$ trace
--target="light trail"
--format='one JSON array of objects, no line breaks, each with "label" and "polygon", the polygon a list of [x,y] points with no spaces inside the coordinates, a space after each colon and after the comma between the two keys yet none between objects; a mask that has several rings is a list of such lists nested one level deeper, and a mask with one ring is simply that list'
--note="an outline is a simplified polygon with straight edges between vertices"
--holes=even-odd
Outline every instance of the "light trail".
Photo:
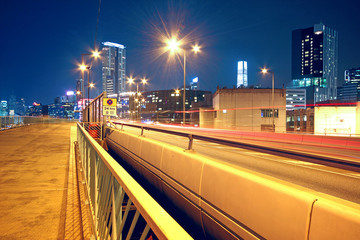
[{"label": "light trail", "polygon": [[[214,109],[194,110],[188,110],[184,112],[186,113],[206,112],[211,112],[222,111],[227,110],[225,111],[242,110],[262,109],[271,109],[274,107],[270,106],[261,106],[259,107],[251,107],[231,108]],[[357,102],[354,102],[350,103],[326,103],[318,104],[294,105],[294,107],[312,107],[331,106],[356,106],[357,104]],[[283,105],[279,106],[273,106],[276,108],[280,108],[278,109],[285,108],[286,108],[286,105]],[[183,113],[183,111],[179,110],[180,111],[173,111],[176,113]]]}]

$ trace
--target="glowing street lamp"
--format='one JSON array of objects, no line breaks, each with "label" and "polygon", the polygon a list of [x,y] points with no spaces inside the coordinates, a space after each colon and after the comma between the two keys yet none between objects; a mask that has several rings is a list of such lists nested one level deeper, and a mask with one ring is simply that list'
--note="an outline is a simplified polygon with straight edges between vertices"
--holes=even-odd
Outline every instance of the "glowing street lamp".
[{"label": "glowing street lamp", "polygon": [[[184,48],[180,48],[181,42],[176,39],[177,38],[171,38],[173,39],[169,39],[166,41],[167,45],[167,49],[172,53],[183,51],[184,57],[183,63],[184,79],[184,87],[183,92],[184,90],[183,97],[183,124],[185,124],[185,117],[186,105],[185,107],[186,99],[186,53],[188,49]],[[196,45],[194,45],[191,50],[195,53],[198,53],[200,50],[200,46]]]},{"label": "glowing street lamp", "polygon": [[192,49],[195,53],[201,52],[200,51],[200,46],[196,45],[194,45]]},{"label": "glowing street lamp", "polygon": [[274,108],[274,72],[269,70],[264,67],[261,71],[264,75],[268,73],[271,73],[272,75],[272,128],[274,132],[275,130],[274,115],[275,115]]},{"label": "glowing street lamp", "polygon": [[[90,86],[90,71],[92,64],[92,59],[89,66],[85,65],[84,61],[84,57],[86,56],[90,56],[94,59],[96,59],[100,57],[100,52],[96,50],[94,51],[91,52],[93,53],[85,53],[81,54],[81,64],[79,67],[82,73],[82,89],[84,89],[84,73],[87,69],[88,73],[88,79],[87,83],[88,95],[88,103],[89,105],[90,91],[90,87],[94,87],[92,86]],[[84,98],[84,90],[81,91],[82,97],[83,100]],[[90,113],[88,110],[88,122],[90,119]]]},{"label": "glowing street lamp", "polygon": [[171,38],[173,39],[168,39],[167,44],[167,49],[171,51],[171,52],[175,52],[179,51],[180,47],[179,49],[180,42],[176,40],[178,39],[175,38]]},{"label": "glowing street lamp", "polygon": [[139,91],[139,83],[142,83],[143,85],[147,84],[148,80],[148,79],[145,78],[145,77],[141,79],[137,79],[132,77],[131,75],[129,78],[128,76],[128,84],[133,85],[131,84],[136,84],[136,91],[135,95],[134,100],[136,103],[137,113],[136,117],[138,117],[139,109],[138,111],[139,103],[139,98],[141,97],[141,93]]}]

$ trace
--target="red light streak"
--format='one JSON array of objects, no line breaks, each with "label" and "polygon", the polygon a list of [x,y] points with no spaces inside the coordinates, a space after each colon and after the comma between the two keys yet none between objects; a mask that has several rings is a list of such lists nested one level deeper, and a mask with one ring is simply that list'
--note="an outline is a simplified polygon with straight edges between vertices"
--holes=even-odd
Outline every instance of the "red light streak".
[{"label": "red light streak", "polygon": [[[195,110],[188,110],[184,112],[186,113],[207,112],[223,111],[224,110],[228,111],[237,110],[242,110],[261,109],[272,109],[272,106],[265,106],[261,107],[251,107],[235,108],[231,108],[215,109]],[[357,104],[357,102],[354,102],[350,103],[320,103],[313,105],[315,104],[297,105],[293,105],[293,107],[312,107],[331,106],[356,106]],[[277,109],[286,108],[286,106],[284,105],[282,106],[274,106],[274,108],[279,108]],[[173,111],[176,113],[183,113],[183,111]]]}]

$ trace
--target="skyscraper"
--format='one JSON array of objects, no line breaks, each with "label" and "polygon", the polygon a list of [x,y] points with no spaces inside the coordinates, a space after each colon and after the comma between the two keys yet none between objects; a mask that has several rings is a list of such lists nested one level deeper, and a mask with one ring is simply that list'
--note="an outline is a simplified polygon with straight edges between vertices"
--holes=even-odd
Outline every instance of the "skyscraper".
[{"label": "skyscraper", "polygon": [[125,47],[120,44],[109,42],[103,42],[103,48],[101,52],[102,60],[102,73],[103,91],[106,91],[108,95],[115,95],[115,93],[117,97],[120,93],[126,92],[126,54]]},{"label": "skyscraper", "polygon": [[358,68],[354,68],[346,70],[344,75],[345,77],[345,84],[344,84],[340,87],[338,87],[338,99],[345,101],[351,102],[354,101],[360,101],[360,67]]},{"label": "skyscraper", "polygon": [[360,84],[360,67],[358,68],[354,68],[346,70],[345,71],[344,76],[346,84],[347,83],[356,83]]},{"label": "skyscraper", "polygon": [[190,83],[190,89],[193,90],[197,90],[198,88],[198,77],[195,77],[195,79],[194,77]]},{"label": "skyscraper", "polygon": [[242,87],[240,86],[247,87],[248,87],[248,82],[247,65],[247,61],[238,61],[238,65],[237,82],[237,88]]},{"label": "skyscraper", "polygon": [[296,88],[306,88],[307,92],[307,103],[310,104],[317,102],[336,99],[338,64],[338,33],[334,30],[321,23],[320,24],[316,24],[312,27],[304,29],[300,29],[292,31],[292,86]]}]

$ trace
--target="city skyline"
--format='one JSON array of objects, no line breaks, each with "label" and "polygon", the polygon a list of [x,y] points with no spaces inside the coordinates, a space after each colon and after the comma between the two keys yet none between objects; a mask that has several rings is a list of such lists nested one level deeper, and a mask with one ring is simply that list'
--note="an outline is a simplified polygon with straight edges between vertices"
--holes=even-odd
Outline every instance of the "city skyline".
[{"label": "city skyline", "polygon": [[[356,3],[350,2],[337,6],[334,1],[315,1],[310,6],[310,1],[283,3],[277,2],[241,3],[209,1],[205,4],[200,1],[174,1],[149,3],[145,1],[120,3],[113,1],[102,2],[96,44],[98,48],[103,41],[117,42],[125,45],[127,50],[127,75],[142,76],[149,78],[149,89],[157,90],[181,87],[183,78],[181,64],[170,58],[167,53],[160,55],[158,50],[163,43],[159,39],[159,33],[178,31],[180,37],[187,36],[188,43],[198,42],[202,47],[202,53],[196,56],[189,55],[187,59],[187,83],[197,75],[202,81],[202,90],[216,91],[216,85],[231,87],[236,84],[237,70],[237,61],[246,58],[249,64],[248,75],[249,85],[260,84],[264,87],[271,87],[270,77],[259,74],[261,67],[266,66],[275,72],[275,87],[288,86],[291,82],[291,32],[296,29],[302,29],[321,22],[339,32],[339,56],[338,87],[344,82],[344,70],[360,67],[360,51],[357,45],[360,38],[360,33],[353,30],[352,23],[356,22]],[[5,37],[2,42],[5,47],[0,59],[0,76],[1,82],[0,99],[6,99],[12,93],[18,97],[26,98],[27,104],[35,101],[45,104],[52,103],[53,99],[70,89],[74,90],[80,75],[76,68],[81,59],[80,55],[94,48],[98,2],[93,0],[84,6],[80,3],[69,3],[40,1],[35,3],[23,2],[23,4],[8,2],[2,5],[1,16],[3,24],[0,28]],[[94,66],[93,80],[96,87],[92,94],[100,93],[102,89],[101,71]],[[240,8],[245,10],[239,15],[236,9]],[[114,9],[121,9],[117,13]]]}]

